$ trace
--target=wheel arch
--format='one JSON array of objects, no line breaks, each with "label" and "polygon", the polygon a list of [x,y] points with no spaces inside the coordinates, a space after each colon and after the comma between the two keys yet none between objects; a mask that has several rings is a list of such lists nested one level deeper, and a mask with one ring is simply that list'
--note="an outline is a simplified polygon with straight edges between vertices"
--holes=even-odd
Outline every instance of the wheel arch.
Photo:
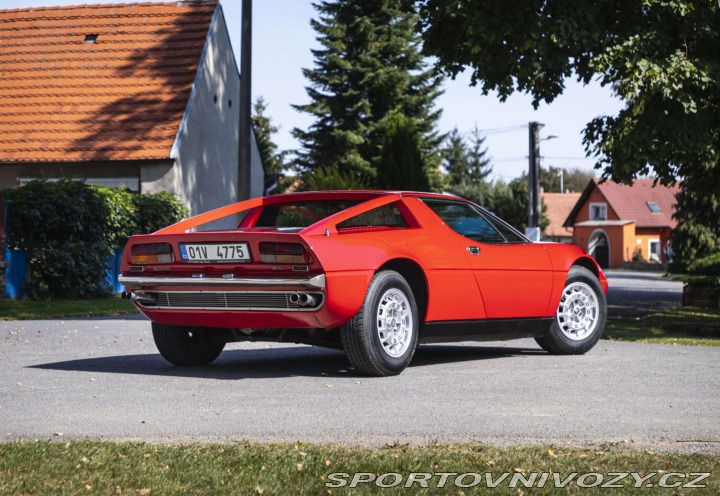
[{"label": "wheel arch", "polygon": [[598,265],[595,260],[588,257],[581,257],[573,262],[572,266],[578,266],[583,267],[591,271],[596,277],[600,278],[600,271]]},{"label": "wheel arch", "polygon": [[398,272],[409,284],[413,292],[418,309],[418,314],[422,324],[425,320],[428,304],[428,285],[425,273],[420,265],[411,259],[401,258],[386,261],[375,273],[385,270],[392,270]]}]

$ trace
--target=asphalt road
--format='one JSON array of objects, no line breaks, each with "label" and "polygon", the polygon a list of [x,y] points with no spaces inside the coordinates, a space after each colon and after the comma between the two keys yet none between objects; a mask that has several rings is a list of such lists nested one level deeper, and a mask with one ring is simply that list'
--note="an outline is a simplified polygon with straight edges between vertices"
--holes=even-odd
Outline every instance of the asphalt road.
[{"label": "asphalt road", "polygon": [[682,282],[673,281],[663,278],[661,273],[614,270],[605,270],[609,282],[608,307],[609,317],[642,315],[655,310],[680,306],[682,301]]},{"label": "asphalt road", "polygon": [[436,345],[419,348],[414,364],[398,377],[376,379],[354,375],[342,353],[312,347],[266,344],[231,344],[213,366],[187,370],[170,366],[155,351],[148,321],[138,317],[127,318],[8,322],[0,324],[0,440],[93,438],[161,442],[212,441],[273,441],[344,442],[374,445],[397,442],[417,443],[473,441],[503,444],[546,442],[586,446],[619,442],[642,448],[720,453],[720,347],[696,347],[649,345],[603,341],[585,356],[555,357],[542,352],[532,340],[497,343]]}]

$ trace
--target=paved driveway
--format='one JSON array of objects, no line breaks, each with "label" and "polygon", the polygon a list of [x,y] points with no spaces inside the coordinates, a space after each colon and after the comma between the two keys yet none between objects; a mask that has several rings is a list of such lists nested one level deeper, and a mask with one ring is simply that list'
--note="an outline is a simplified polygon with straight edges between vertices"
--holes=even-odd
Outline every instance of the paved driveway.
[{"label": "paved driveway", "polygon": [[664,278],[662,273],[615,270],[605,270],[609,283],[609,289],[607,297],[608,303],[608,309],[610,317],[643,315],[654,310],[676,307],[680,306],[682,301],[682,283]]},{"label": "paved driveway", "polygon": [[[266,344],[232,344],[213,366],[192,369],[171,367],[156,354],[148,321],[137,317],[127,318],[8,322],[0,325],[0,439],[93,438],[168,442],[189,441],[286,441],[345,442],[375,445],[397,441],[414,443],[476,441],[495,443],[546,443],[592,445],[613,441],[641,448],[720,452],[720,347],[667,346],[603,341],[585,356],[556,357],[542,352],[532,340],[494,343],[425,346],[419,349],[412,366],[398,377],[375,379],[353,375],[342,353],[310,347]],[[630,296],[647,302],[676,301],[677,295],[669,295],[655,276],[611,275],[611,305],[623,306]],[[657,297],[644,300],[647,291]]]}]

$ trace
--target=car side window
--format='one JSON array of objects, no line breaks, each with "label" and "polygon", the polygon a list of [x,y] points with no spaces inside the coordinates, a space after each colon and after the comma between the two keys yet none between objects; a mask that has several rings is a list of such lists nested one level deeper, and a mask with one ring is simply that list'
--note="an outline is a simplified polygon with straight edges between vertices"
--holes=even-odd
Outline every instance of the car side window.
[{"label": "car side window", "polygon": [[452,202],[429,200],[424,201],[449,227],[459,234],[478,242],[493,244],[501,244],[507,242],[505,238],[481,213],[468,204],[459,202]]},{"label": "car side window", "polygon": [[487,219],[503,236],[506,240],[507,243],[526,243],[529,241],[508,224],[498,217],[491,213],[484,212]]},{"label": "car side window", "polygon": [[380,227],[401,228],[407,228],[408,224],[396,204],[391,204],[382,206],[351,218],[337,225],[337,229],[352,228]]}]

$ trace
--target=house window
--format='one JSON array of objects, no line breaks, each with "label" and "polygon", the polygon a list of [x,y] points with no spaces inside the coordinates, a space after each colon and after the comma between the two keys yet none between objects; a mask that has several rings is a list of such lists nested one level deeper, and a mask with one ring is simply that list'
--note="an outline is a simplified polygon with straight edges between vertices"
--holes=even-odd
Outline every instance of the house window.
[{"label": "house window", "polygon": [[647,201],[646,203],[648,207],[652,213],[657,213],[661,212],[661,210],[659,206],[656,202],[652,201]]},{"label": "house window", "polygon": [[590,220],[607,220],[607,203],[591,203],[589,207],[590,209]]}]

